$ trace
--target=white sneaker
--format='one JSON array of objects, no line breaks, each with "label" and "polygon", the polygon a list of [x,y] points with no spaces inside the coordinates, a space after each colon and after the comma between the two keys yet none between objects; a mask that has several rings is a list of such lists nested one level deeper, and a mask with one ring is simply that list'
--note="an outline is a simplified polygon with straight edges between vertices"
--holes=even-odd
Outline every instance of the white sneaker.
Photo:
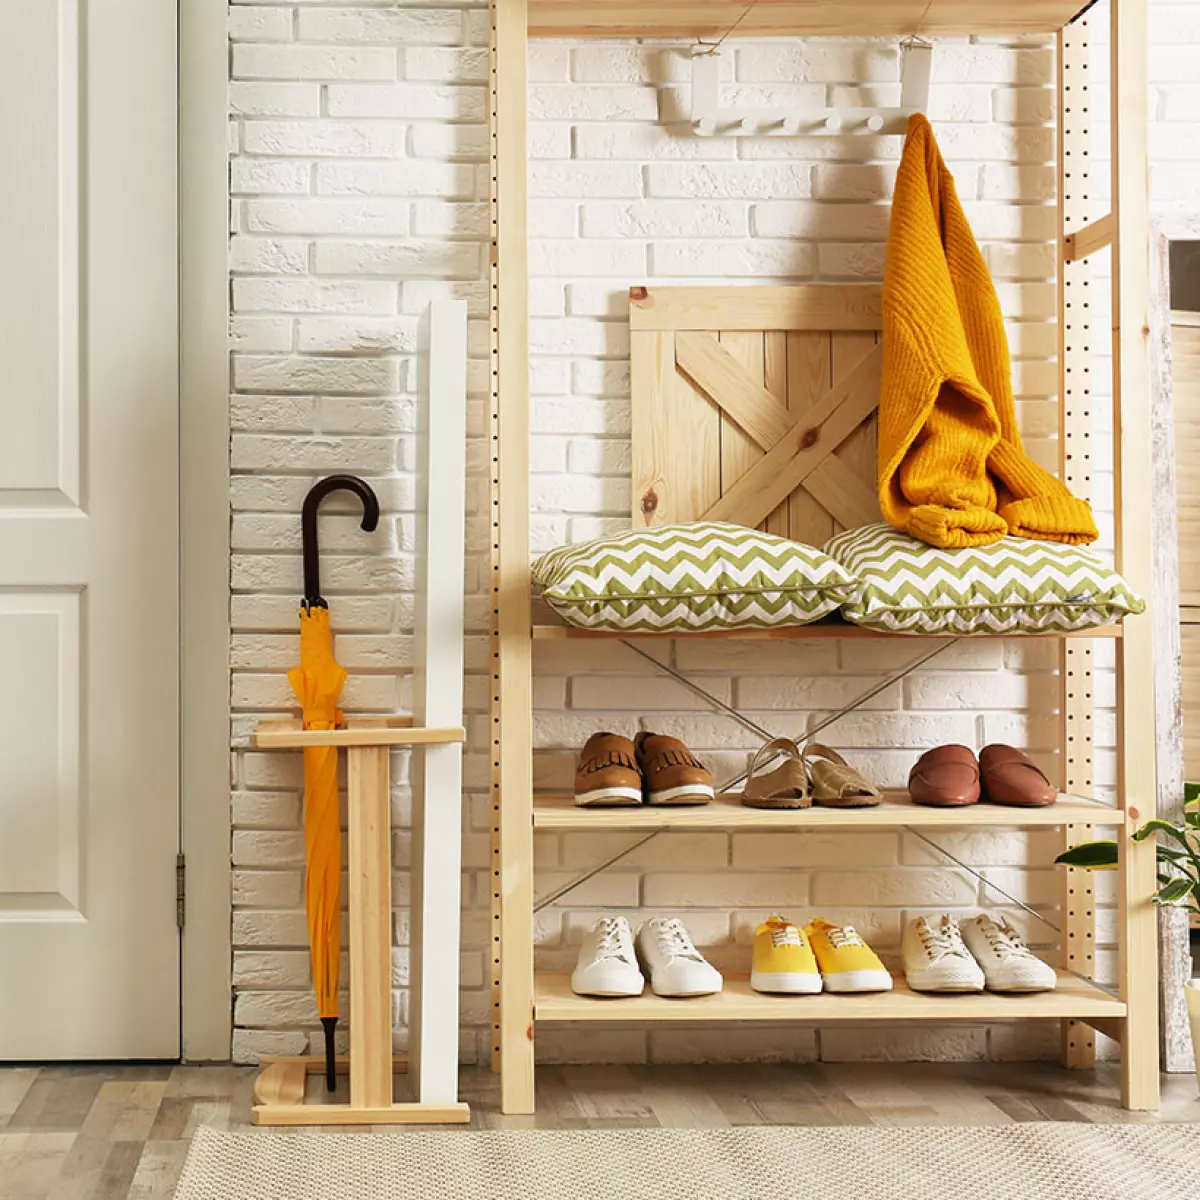
[{"label": "white sneaker", "polygon": [[987,988],[997,992],[1035,992],[1055,989],[1057,978],[1055,970],[1037,957],[1024,945],[1015,929],[1002,917],[997,921],[986,915],[981,915],[964,924],[962,931],[966,944],[983,969]]},{"label": "white sneaker", "polygon": [[934,919],[920,917],[908,923],[902,942],[902,952],[907,985],[917,991],[957,993],[982,991],[985,983],[984,972],[968,950],[958,925],[952,916],[946,914]]},{"label": "white sneaker", "polygon": [[638,964],[630,925],[624,917],[602,917],[583,938],[576,966],[571,977],[571,989],[578,995],[605,997],[631,997],[642,995],[645,981]]},{"label": "white sneaker", "polygon": [[637,937],[637,952],[655,994],[664,997],[682,997],[703,995],[721,992],[723,984],[722,976],[697,950],[679,918],[656,917],[646,921],[639,930]]}]

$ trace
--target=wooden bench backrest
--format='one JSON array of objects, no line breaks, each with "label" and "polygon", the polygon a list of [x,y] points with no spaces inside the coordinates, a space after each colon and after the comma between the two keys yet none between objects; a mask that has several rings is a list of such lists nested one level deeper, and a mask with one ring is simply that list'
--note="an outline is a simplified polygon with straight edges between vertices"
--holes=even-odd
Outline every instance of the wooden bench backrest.
[{"label": "wooden bench backrest", "polygon": [[880,384],[881,289],[877,286],[806,285],[796,286],[632,288],[630,293],[632,418],[633,521],[635,528],[706,519],[754,527],[819,546],[836,531],[881,520],[876,494],[876,413]]}]

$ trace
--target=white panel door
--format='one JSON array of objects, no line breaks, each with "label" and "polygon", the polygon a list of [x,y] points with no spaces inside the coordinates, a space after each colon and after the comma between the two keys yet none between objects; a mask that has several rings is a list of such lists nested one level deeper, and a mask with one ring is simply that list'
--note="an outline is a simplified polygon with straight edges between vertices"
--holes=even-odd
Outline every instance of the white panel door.
[{"label": "white panel door", "polygon": [[179,1048],[179,942],[174,899],[175,854],[178,843],[177,331],[175,152],[176,102],[175,5],[166,0],[0,0],[0,71],[7,97],[0,124],[0,555],[0,1060],[178,1056]]}]

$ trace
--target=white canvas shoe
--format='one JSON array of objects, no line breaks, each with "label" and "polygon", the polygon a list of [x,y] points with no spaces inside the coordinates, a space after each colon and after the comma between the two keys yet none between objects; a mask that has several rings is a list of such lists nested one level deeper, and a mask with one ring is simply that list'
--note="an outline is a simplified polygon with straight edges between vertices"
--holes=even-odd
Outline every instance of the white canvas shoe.
[{"label": "white canvas shoe", "polygon": [[638,954],[655,995],[666,997],[686,997],[717,993],[722,990],[723,980],[721,975],[697,950],[679,918],[656,917],[646,921],[639,930],[636,944]]},{"label": "white canvas shoe", "polygon": [[912,990],[930,992],[965,993],[982,991],[985,983],[984,972],[968,950],[958,925],[952,916],[944,914],[934,919],[920,917],[908,923],[902,942],[902,954],[907,984]]},{"label": "white canvas shoe", "polygon": [[1055,989],[1057,977],[1053,968],[1038,958],[1026,947],[1015,929],[1002,917],[997,921],[986,915],[980,915],[962,926],[963,937],[969,949],[984,970],[987,989],[998,992],[1035,992]]},{"label": "white canvas shoe", "polygon": [[645,981],[638,964],[630,925],[624,917],[602,917],[583,938],[576,966],[571,977],[571,988],[578,995],[604,997],[631,997],[642,995]]}]

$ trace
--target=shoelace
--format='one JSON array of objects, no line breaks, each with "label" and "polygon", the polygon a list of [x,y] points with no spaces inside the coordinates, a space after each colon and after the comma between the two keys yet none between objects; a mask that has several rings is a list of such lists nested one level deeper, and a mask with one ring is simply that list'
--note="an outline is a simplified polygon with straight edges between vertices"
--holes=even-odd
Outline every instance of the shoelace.
[{"label": "shoelace", "polygon": [[835,926],[827,928],[827,935],[832,945],[837,949],[853,946],[863,946],[864,944],[853,926],[848,925],[844,927]]},{"label": "shoelace", "polygon": [[946,955],[970,957],[957,924],[944,917],[935,924],[931,924],[928,920],[922,920],[918,927],[918,934],[927,953],[931,958],[939,958]]},{"label": "shoelace", "polygon": [[654,929],[657,945],[664,954],[703,961],[679,919],[673,918],[656,925]]},{"label": "shoelace", "polygon": [[633,962],[628,952],[622,934],[623,930],[620,922],[614,919],[608,918],[602,922],[596,954],[597,959],[617,959],[624,962]]},{"label": "shoelace", "polygon": [[1025,946],[1017,932],[1004,918],[997,922],[992,921],[982,924],[981,928],[994,952],[1000,957],[1034,957],[1029,949]]},{"label": "shoelace", "polygon": [[780,947],[788,945],[802,946],[803,942],[796,927],[790,926],[775,927],[770,930],[770,938],[773,947]]}]

